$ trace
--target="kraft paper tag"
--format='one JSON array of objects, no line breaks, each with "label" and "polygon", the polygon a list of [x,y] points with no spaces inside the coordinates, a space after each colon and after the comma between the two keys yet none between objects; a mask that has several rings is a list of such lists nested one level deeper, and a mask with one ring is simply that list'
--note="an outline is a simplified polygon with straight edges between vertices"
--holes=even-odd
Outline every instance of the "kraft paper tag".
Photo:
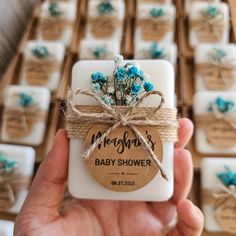
[{"label": "kraft paper tag", "polygon": [[[97,182],[104,187],[110,190],[118,192],[128,192],[138,190],[146,185],[155,177],[159,170],[151,160],[149,157],[148,153],[143,147],[140,142],[128,127],[120,127],[111,132],[94,151],[89,158],[85,160],[87,166],[90,173]],[[137,127],[161,162],[162,161],[163,153],[163,148],[160,136],[156,128],[149,126]],[[89,131],[85,139],[85,148],[87,148],[111,126],[106,125],[94,125]]]},{"label": "kraft paper tag", "polygon": [[230,76],[226,76],[223,78],[218,77],[220,76],[219,74],[212,71],[209,71],[209,73],[203,75],[203,79],[204,85],[205,85],[207,89],[212,90],[226,90],[230,89],[233,85],[234,83],[234,79],[232,75]]},{"label": "kraft paper tag", "polygon": [[217,208],[215,212],[215,217],[218,223],[224,231],[235,234],[236,232],[236,223],[235,225],[236,219],[236,200],[233,198],[229,198],[229,199],[225,201],[222,205]]},{"label": "kraft paper tag", "polygon": [[230,148],[236,145],[236,132],[234,128],[227,122],[223,120],[220,120],[210,125],[206,128],[206,133],[207,141],[212,145],[217,147],[218,148],[227,149],[225,148]]},{"label": "kraft paper tag", "polygon": [[16,200],[11,197],[14,196],[13,192],[11,191],[13,191],[9,183],[0,183],[0,209],[6,209],[10,208],[14,203],[15,201]]}]

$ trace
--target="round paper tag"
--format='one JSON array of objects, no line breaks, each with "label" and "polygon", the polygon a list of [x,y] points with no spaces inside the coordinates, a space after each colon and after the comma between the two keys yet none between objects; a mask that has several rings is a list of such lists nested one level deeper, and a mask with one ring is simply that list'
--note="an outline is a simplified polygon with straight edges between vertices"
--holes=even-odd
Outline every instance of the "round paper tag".
[{"label": "round paper tag", "polygon": [[234,128],[227,122],[223,120],[219,120],[206,128],[206,134],[208,142],[218,148],[227,149],[225,148],[230,148],[236,145],[236,132]]},{"label": "round paper tag", "polygon": [[[89,171],[95,180],[104,187],[113,191],[122,192],[127,192],[134,191],[141,188],[146,185],[155,177],[158,172],[158,168],[156,166],[151,160],[147,151],[142,146],[140,142],[131,130],[127,127],[119,127],[109,134],[103,141],[85,161]],[[146,140],[160,161],[162,161],[163,152],[163,148],[160,136],[156,128],[148,126],[138,127],[138,129]],[[111,126],[105,125],[94,125],[89,131],[85,139],[85,148],[87,148]]]},{"label": "round paper tag", "polygon": [[215,213],[215,217],[218,223],[224,231],[231,233],[236,233],[236,223],[235,225],[236,219],[236,210],[235,212],[236,201],[234,198],[230,198],[224,202],[221,206],[216,209]]}]

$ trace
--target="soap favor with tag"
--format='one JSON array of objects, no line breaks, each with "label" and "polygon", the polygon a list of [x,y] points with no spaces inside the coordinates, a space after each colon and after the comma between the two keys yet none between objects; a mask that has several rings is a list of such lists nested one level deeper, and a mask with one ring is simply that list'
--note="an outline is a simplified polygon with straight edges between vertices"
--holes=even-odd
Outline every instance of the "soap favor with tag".
[{"label": "soap favor with tag", "polygon": [[0,211],[5,212],[17,214],[21,208],[24,202],[27,195],[34,169],[35,154],[35,150],[31,147],[21,146],[12,145],[0,144],[0,176],[1,180],[0,185]]},{"label": "soap favor with tag", "polygon": [[199,92],[194,95],[194,101],[193,106],[194,110],[195,134],[195,142],[197,151],[204,154],[235,154],[236,152],[236,93],[232,92],[219,92],[221,91],[211,92],[206,91],[204,92]]},{"label": "soap favor with tag", "polygon": [[236,235],[236,227],[235,223],[236,219],[235,205],[236,185],[236,158],[231,158],[221,157],[219,158],[203,158],[201,165],[201,181],[202,203],[202,209],[205,217],[204,222],[206,230],[212,233],[222,233],[222,235],[229,234]]},{"label": "soap favor with tag", "polygon": [[72,86],[67,99],[66,126],[70,140],[69,181],[68,180],[69,190],[74,197],[89,199],[132,200],[157,201],[165,201],[173,195],[173,165],[174,143],[177,139],[177,133],[178,123],[176,119],[176,110],[174,106],[174,70],[171,64],[163,60],[137,60],[125,61],[122,56],[117,56],[114,61],[80,61],[73,67]]}]

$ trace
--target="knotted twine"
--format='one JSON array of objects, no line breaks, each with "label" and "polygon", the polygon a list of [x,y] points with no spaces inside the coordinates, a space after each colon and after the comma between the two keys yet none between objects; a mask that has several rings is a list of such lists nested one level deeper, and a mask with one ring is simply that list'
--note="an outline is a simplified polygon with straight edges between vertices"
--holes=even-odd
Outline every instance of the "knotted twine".
[{"label": "knotted twine", "polygon": [[146,40],[156,40],[158,41],[163,39],[167,33],[174,30],[174,19],[172,19],[166,18],[168,19],[162,18],[151,18],[147,19],[139,19],[137,23],[137,25],[141,27],[141,30],[142,38]]},{"label": "knotted twine", "polygon": [[23,190],[27,190],[29,186],[31,178],[30,176],[24,176],[14,171],[12,171],[8,173],[0,173],[0,211],[3,211],[8,209],[12,207],[16,202],[19,192]]},{"label": "knotted twine", "polygon": [[207,63],[197,63],[196,66],[196,73],[197,75],[201,75],[203,77],[203,81],[207,89],[212,90],[226,90],[230,89],[235,82],[236,74],[236,65],[235,60],[232,60],[223,62],[218,62],[211,60]]},{"label": "knotted twine", "polygon": [[47,117],[47,112],[42,110],[38,105],[35,105],[27,107],[11,106],[6,106],[4,107],[3,118],[3,124],[5,124],[6,131],[10,138],[13,139],[24,137],[31,133],[34,125],[36,121],[41,121],[45,122],[45,121]]},{"label": "knotted twine", "polygon": [[25,61],[24,66],[25,78],[28,84],[35,85],[43,85],[47,84],[50,77],[53,72],[60,72],[61,70],[62,65],[62,61],[58,61],[53,58],[51,58],[49,59],[29,60]]},{"label": "knotted twine", "polygon": [[45,18],[40,18],[39,23],[39,30],[41,33],[43,37],[43,39],[52,40],[56,40],[61,38],[63,33],[67,29],[73,28],[74,22],[65,18],[53,17],[43,17]]},{"label": "knotted twine", "polygon": [[225,28],[227,28],[227,26],[224,21],[223,17],[218,18],[208,19],[206,18],[194,20],[190,20],[190,28],[196,30],[196,34],[198,38],[201,42],[208,42],[215,43],[221,41],[224,33]]},{"label": "knotted twine", "polygon": [[[216,105],[213,105],[212,109],[213,109],[211,113],[202,114],[196,115],[194,115],[194,120],[197,128],[201,128],[206,130],[205,131],[214,124],[220,121],[222,121],[229,125],[230,129],[234,132],[235,138],[236,136],[236,113],[230,113],[226,114],[222,113],[217,109]],[[230,140],[231,142],[228,140],[224,140],[227,142],[223,144],[219,143],[212,143],[208,138],[208,142],[212,144],[212,145],[216,145],[217,149],[221,148],[225,149],[226,147],[230,147],[235,145],[236,143],[236,139],[234,139]],[[221,139],[226,139],[226,133],[221,133],[220,134],[223,138]]]},{"label": "knotted twine", "polygon": [[[168,180],[168,177],[158,158],[136,126],[143,126],[147,125],[152,126],[156,126],[163,141],[177,141],[177,132],[178,124],[176,117],[177,112],[176,109],[164,109],[163,106],[165,101],[163,95],[158,91],[151,91],[143,95],[135,105],[131,107],[111,107],[104,103],[103,100],[94,93],[84,90],[77,89],[74,92],[70,91],[68,92],[67,103],[66,126],[69,138],[78,138],[85,137],[89,129],[95,124],[109,124],[112,126],[99,138],[83,153],[82,158],[86,160],[102,141],[114,130],[121,126],[129,127],[131,130],[140,141],[144,149],[148,151],[149,157],[161,172],[162,177]],[[147,110],[138,109],[139,105],[143,103],[144,99],[153,94],[158,94],[161,98],[160,104],[154,108],[144,108]],[[74,105],[73,100],[79,95],[85,95],[93,98],[98,102],[100,106],[87,106]],[[84,125],[85,129],[82,128]]]}]

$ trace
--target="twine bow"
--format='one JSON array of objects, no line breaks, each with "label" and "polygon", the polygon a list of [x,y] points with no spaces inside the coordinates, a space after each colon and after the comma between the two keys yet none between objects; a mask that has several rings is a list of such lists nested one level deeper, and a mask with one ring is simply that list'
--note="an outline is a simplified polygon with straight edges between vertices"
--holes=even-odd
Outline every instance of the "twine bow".
[{"label": "twine bow", "polygon": [[216,190],[212,193],[213,198],[217,199],[216,200],[220,199],[224,199],[233,198],[236,200],[236,190],[235,186],[231,185],[229,187],[225,187],[227,186],[220,184],[222,185],[217,186]]},{"label": "twine bow", "polygon": [[[168,180],[167,174],[159,160],[145,139],[136,126],[141,126],[148,125],[155,126],[160,125],[166,127],[171,126],[178,127],[177,121],[154,120],[150,120],[143,114],[135,114],[136,108],[143,102],[145,98],[153,94],[159,95],[161,98],[160,104],[155,108],[154,113],[160,110],[163,106],[165,101],[162,93],[158,91],[151,91],[143,95],[140,99],[135,105],[131,107],[127,107],[128,111],[124,114],[117,112],[114,108],[109,106],[103,102],[103,100],[94,93],[85,90],[81,90],[77,89],[74,93],[69,91],[67,100],[68,104],[68,110],[76,114],[76,119],[81,122],[85,122],[91,119],[93,123],[100,123],[113,125],[99,138],[83,153],[82,158],[87,159],[100,143],[114,130],[120,126],[128,126],[140,141],[144,149],[149,153],[149,157],[161,172],[162,177]],[[81,112],[80,109],[75,106],[72,99],[79,95],[85,95],[94,98],[98,102],[101,107],[103,111],[100,113],[92,113]],[[67,122],[68,122],[75,117],[67,116]]]}]

